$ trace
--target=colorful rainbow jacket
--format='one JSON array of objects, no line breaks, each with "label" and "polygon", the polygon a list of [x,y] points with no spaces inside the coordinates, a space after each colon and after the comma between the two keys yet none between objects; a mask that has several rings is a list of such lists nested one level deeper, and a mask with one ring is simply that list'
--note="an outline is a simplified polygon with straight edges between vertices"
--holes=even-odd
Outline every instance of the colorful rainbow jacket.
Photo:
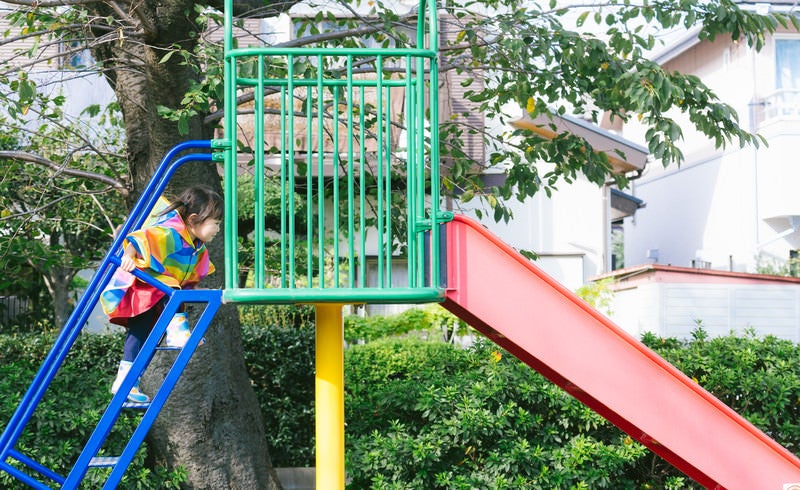
[{"label": "colorful rainbow jacket", "polygon": [[[153,213],[140,230],[130,233],[123,243],[124,247],[130,244],[137,250],[139,256],[135,259],[137,268],[170,287],[178,289],[192,289],[203,277],[215,271],[204,243],[197,240],[193,243],[184,222],[178,212],[174,210],[161,216],[157,215],[171,204],[164,197],[160,197],[154,208]],[[127,326],[127,319],[145,312],[158,304],[165,294],[154,287],[136,278],[130,273],[117,269],[109,284],[100,297],[102,307],[112,323]]]}]

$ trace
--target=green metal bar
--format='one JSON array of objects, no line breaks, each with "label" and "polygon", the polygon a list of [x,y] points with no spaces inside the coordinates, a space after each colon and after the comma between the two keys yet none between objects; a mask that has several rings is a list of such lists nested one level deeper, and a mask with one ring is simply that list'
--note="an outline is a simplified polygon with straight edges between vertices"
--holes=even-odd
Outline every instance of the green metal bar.
[{"label": "green metal bar", "polygon": [[[430,216],[432,225],[431,232],[431,265],[437,264],[430,270],[431,285],[436,286],[440,284],[440,268],[437,260],[432,259],[440,257],[440,240],[439,225],[440,221],[439,210],[440,194],[439,156],[438,110],[430,110],[430,116],[430,154],[431,168],[430,172],[431,204]],[[438,71],[437,58],[430,59],[430,93],[431,107],[438,107]],[[435,39],[435,35],[432,31],[432,39]],[[433,14],[435,18],[435,8]]]},{"label": "green metal bar", "polygon": [[[392,191],[391,186],[392,172],[391,149],[391,98],[389,88],[384,87],[386,101],[385,110],[386,114],[385,127],[378,129],[385,133],[384,140],[384,144],[380,150],[385,156],[386,173],[383,185],[385,186],[386,205],[384,219],[384,226],[386,230],[386,246],[384,251],[387,268],[386,281],[387,279],[387,287],[392,287],[393,254],[392,214]],[[382,76],[382,69],[379,76]]]},{"label": "green metal bar", "polygon": [[414,123],[415,119],[414,88],[411,68],[413,59],[409,56],[405,56],[405,92],[406,96],[405,105],[405,118],[407,143],[406,154],[406,173],[407,185],[406,204],[407,232],[406,236],[408,265],[407,270],[407,280],[409,287],[416,287],[415,267],[417,254],[417,248],[412,246],[416,232],[416,221],[414,217],[416,213],[415,201],[416,185],[416,169],[414,164],[415,146],[415,128]]},{"label": "green metal bar", "polygon": [[307,282],[309,288],[313,282],[313,233],[314,229],[313,224],[313,179],[312,175],[313,155],[313,106],[312,87],[306,88],[306,124],[307,128],[306,143],[306,225]]},{"label": "green metal bar", "polygon": [[254,104],[254,140],[255,144],[254,153],[254,185],[254,238],[255,242],[254,253],[254,285],[258,288],[264,288],[265,262],[264,225],[265,221],[264,210],[264,189],[265,185],[264,150],[264,95],[263,76],[264,72],[263,57],[259,57],[257,71],[261,83],[256,90]]},{"label": "green metal bar", "polygon": [[[416,149],[417,172],[416,175],[417,182],[416,187],[418,191],[414,197],[416,201],[416,212],[414,218],[418,226],[425,219],[425,204],[424,200],[425,178],[425,143],[424,138],[425,130],[424,125],[425,109],[424,105],[425,95],[425,73],[424,60],[417,57],[416,64],[416,81],[417,79],[416,89],[417,111],[415,119],[417,144]],[[418,227],[416,235],[414,239],[417,250],[422,251],[424,246],[423,235],[423,228]],[[422,284],[424,281],[424,272],[417,262],[416,273],[416,284]]]},{"label": "green metal bar", "polygon": [[[284,178],[288,177],[289,184],[287,189],[285,182],[281,182],[282,204],[288,199],[288,215],[285,211],[285,206],[282,206],[282,224],[288,220],[289,240],[287,245],[289,257],[288,275],[283,287],[295,287],[295,245],[294,214],[295,210],[294,195],[294,185],[295,167],[294,163],[295,153],[295,139],[294,132],[295,122],[294,99],[294,56],[290,55],[288,59],[288,67],[287,74],[288,82],[286,100],[286,104],[288,111],[288,140],[286,144],[289,149],[289,158],[282,170]],[[282,253],[281,258],[282,265],[286,256]],[[284,272],[282,267],[282,277]]]},{"label": "green metal bar", "polygon": [[[238,286],[238,217],[236,193],[237,187],[237,177],[236,136],[235,129],[231,129],[231,121],[236,121],[236,77],[235,58],[225,56],[223,69],[225,84],[224,90],[225,94],[224,113],[225,120],[224,137],[226,144],[224,152],[224,178],[225,208],[224,212],[225,232],[225,288],[234,288]],[[233,49],[233,0],[224,0],[224,52],[229,54]]]},{"label": "green metal bar", "polygon": [[444,300],[444,290],[437,288],[393,288],[389,295],[386,289],[374,288],[367,288],[352,290],[345,288],[330,288],[326,289],[312,288],[300,288],[288,289],[273,288],[264,290],[252,289],[228,289],[223,292],[223,300],[227,303],[279,304],[316,303],[341,303],[406,304],[440,302]]},{"label": "green metal bar", "polygon": [[[360,79],[355,79],[352,84],[358,87],[362,86],[369,87],[376,87],[376,80]],[[325,87],[332,87],[337,86],[342,87],[347,87],[347,81],[344,79],[333,79],[331,80],[325,80]],[[267,78],[265,81],[269,86],[282,87],[287,86],[289,82],[285,79],[271,79]],[[313,87],[317,85],[316,79],[297,79],[293,81],[295,86],[309,86]],[[258,86],[258,78],[239,78],[239,86]],[[383,82],[384,86],[401,87],[405,84],[402,80],[394,80],[390,79]]]},{"label": "green metal bar", "polygon": [[340,222],[339,219],[340,212],[339,193],[339,150],[338,146],[339,140],[339,86],[333,87],[333,109],[332,113],[333,119],[333,146],[332,163],[333,169],[332,173],[333,197],[333,228],[333,283],[332,287],[338,287],[340,283],[339,276],[339,237],[338,235]]},{"label": "green metal bar", "polygon": [[382,74],[382,56],[378,54],[376,64],[377,68],[376,111],[377,152],[377,212],[376,221],[378,224],[378,287],[382,288],[386,286],[385,282],[384,267],[386,267],[383,251],[386,245],[384,239],[385,231],[382,224],[384,209],[383,162],[383,138],[382,123],[383,119]]},{"label": "green metal bar", "polygon": [[[336,57],[343,57],[349,55],[357,56],[363,58],[391,55],[400,57],[407,55],[420,58],[433,58],[438,56],[437,51],[432,49],[418,48],[377,48],[313,47],[248,47],[234,49],[225,52],[225,57],[241,57],[262,55],[267,56],[285,56],[289,55],[302,56],[323,56],[328,55]],[[422,43],[424,45],[424,34]]]},{"label": "green metal bar", "polygon": [[281,192],[289,198],[289,212],[280,219],[285,219],[289,221],[289,276],[285,287],[292,288],[297,287],[297,267],[295,255],[297,247],[295,246],[297,238],[295,227],[295,213],[297,210],[294,196],[296,167],[295,162],[296,151],[294,140],[295,115],[294,106],[294,63],[290,61],[288,75],[291,82],[288,87],[289,113],[291,114],[289,118],[289,160],[287,162],[289,178],[289,188],[281,187]]},{"label": "green metal bar", "polygon": [[[281,87],[280,97],[280,129],[281,135],[280,142],[281,174],[278,179],[282,190],[286,181],[286,161],[287,157],[286,138],[286,127],[290,124],[286,121],[287,115],[286,103],[287,91],[286,87]],[[283,259],[286,255],[286,234],[284,230],[283,221],[286,214],[286,201],[285,196],[281,195],[281,215],[280,242],[280,255],[281,259],[280,272],[280,283],[281,287],[285,288],[286,269],[283,263]]]},{"label": "green metal bar", "polygon": [[325,237],[324,220],[324,203],[325,199],[324,184],[324,126],[323,122],[324,112],[323,56],[320,53],[317,57],[318,66],[317,81],[318,113],[318,133],[317,137],[318,145],[318,168],[317,181],[318,187],[317,191],[318,211],[318,251],[319,255],[318,260],[319,288],[325,289],[324,265],[325,259],[324,241]]},{"label": "green metal bar", "polygon": [[348,285],[351,289],[355,287],[356,270],[355,265],[355,247],[354,236],[355,232],[354,219],[355,214],[354,203],[354,168],[353,161],[354,155],[353,140],[354,136],[353,129],[353,99],[354,95],[353,88],[353,56],[348,54],[346,63],[347,97],[347,203],[348,227],[347,233],[348,239],[348,258],[349,276]]},{"label": "green metal bar", "polygon": [[359,171],[360,193],[359,197],[360,237],[360,267],[359,271],[360,275],[360,284],[362,288],[367,287],[366,274],[366,270],[367,266],[365,258],[366,254],[366,213],[367,209],[366,200],[366,190],[367,178],[365,169],[366,161],[365,148],[366,150],[365,133],[365,87],[360,87],[359,129]]}]

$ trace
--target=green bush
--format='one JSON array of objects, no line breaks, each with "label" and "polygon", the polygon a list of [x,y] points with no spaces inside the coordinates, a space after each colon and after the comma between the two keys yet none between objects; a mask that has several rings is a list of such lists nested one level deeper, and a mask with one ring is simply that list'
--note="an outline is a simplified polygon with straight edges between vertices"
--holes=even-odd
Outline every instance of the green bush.
[{"label": "green bush", "polygon": [[644,337],[643,341],[683,372],[792,452],[800,454],[800,345],[771,336],[760,338],[751,329],[741,336],[731,335],[709,339],[702,327],[694,331],[692,341],[679,341],[675,339],[663,339],[649,334]]},{"label": "green bush", "polygon": [[[16,445],[19,451],[64,476],[68,473],[101,416],[111,397],[108,389],[115,373],[122,350],[123,337],[119,335],[81,335],[61,368]],[[0,335],[0,411],[0,422],[7,423],[34,377],[55,339],[53,333],[29,334]],[[133,461],[120,484],[120,488],[155,489],[178,488],[185,479],[184,471],[159,468],[151,470],[146,467],[147,450],[146,443]],[[134,429],[141,415],[125,411],[109,436],[100,453],[106,455],[119,455]],[[111,470],[90,468],[82,488],[100,488]],[[20,488],[20,483],[3,471],[0,475],[0,488]]]},{"label": "green bush", "polygon": [[[313,408],[315,379],[315,332],[313,324],[313,309],[305,307],[269,307],[261,311],[251,310],[249,318],[255,318],[266,323],[259,324],[273,326],[243,326],[243,340],[247,369],[264,417],[268,444],[273,465],[277,467],[314,466],[314,412]],[[283,320],[280,324],[276,319]]]},{"label": "green bush", "polygon": [[464,333],[468,331],[464,323],[437,304],[422,307],[412,308],[396,315],[386,316],[377,315],[365,317],[354,315],[349,315],[344,318],[345,340],[350,343],[368,342],[387,337],[403,335],[413,332],[420,332],[427,333],[432,338],[440,336],[447,340],[451,338],[455,330],[461,327],[460,331]]},{"label": "green bush", "polygon": [[[514,358],[485,341],[466,351],[446,344],[407,339],[379,342],[352,347],[346,354],[347,471],[351,481],[350,488],[466,489],[477,488],[509,489],[530,488],[635,488],[637,482],[629,473],[638,460],[647,457],[647,451],[596,414]],[[679,477],[662,482],[665,487],[679,488],[683,479]]]},{"label": "green bush", "polygon": [[[379,340],[345,350],[347,471],[352,489],[583,488],[699,488],[679,472],[509,354],[483,340],[467,350],[442,342],[424,341],[415,336]],[[645,335],[644,342],[789,449],[800,452],[800,346],[772,337],[758,338],[752,333],[711,339],[699,328],[690,342]],[[314,331],[309,310],[261,312],[271,318],[294,318],[289,327],[246,326],[243,330],[247,366],[266,421],[271,453],[275,466],[313,465]],[[107,389],[114,374],[124,340],[121,335],[81,335],[16,448],[65,475],[111,397]],[[54,339],[54,333],[0,335],[0,423],[8,421]],[[182,470],[148,469],[146,443],[126,474],[120,488],[178,488],[185,477]],[[136,415],[125,415],[112,433],[104,452],[117,455],[138,421]],[[85,488],[98,488],[108,470],[90,470]],[[18,482],[1,473],[0,488],[20,488]]]}]

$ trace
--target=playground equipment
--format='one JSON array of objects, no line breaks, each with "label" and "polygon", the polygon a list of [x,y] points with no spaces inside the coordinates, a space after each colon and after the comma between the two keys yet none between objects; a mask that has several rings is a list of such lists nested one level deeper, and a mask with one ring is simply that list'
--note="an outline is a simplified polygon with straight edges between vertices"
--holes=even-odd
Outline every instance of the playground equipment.
[{"label": "playground equipment", "polygon": [[[343,352],[341,306],[348,303],[440,303],[700,483],[710,488],[800,489],[800,460],[782,447],[474,222],[439,210],[436,4],[421,1],[415,48],[364,49],[294,48],[233,48],[232,0],[225,0],[225,137],[219,140],[185,142],[168,153],[142,195],[0,437],[0,469],[33,488],[77,488],[91,467],[112,468],[103,488],[115,488],[187,364],[221,303],[314,303],[317,309],[317,489],[344,489]],[[67,476],[61,475],[19,451],[17,443],[120,260],[123,236],[142,225],[177,167],[195,161],[222,161],[225,165],[225,290],[174,291],[137,272],[135,276],[160,288],[169,296],[167,307]],[[151,404],[126,404],[126,394],[147,365],[172,316],[184,302],[205,305],[187,344],[179,353]],[[237,245],[239,212],[237,185],[241,168],[237,127],[252,127],[254,189],[254,252],[240,255]],[[266,275],[265,180],[270,173],[279,182],[281,226],[274,239],[281,269]],[[104,455],[103,444],[123,409],[144,410],[138,426],[119,456]],[[252,109],[232,103],[243,92],[253,93]],[[374,273],[368,273],[368,255],[375,251]],[[241,271],[247,271],[248,283],[240,284]],[[306,221],[298,228],[298,213]]]}]

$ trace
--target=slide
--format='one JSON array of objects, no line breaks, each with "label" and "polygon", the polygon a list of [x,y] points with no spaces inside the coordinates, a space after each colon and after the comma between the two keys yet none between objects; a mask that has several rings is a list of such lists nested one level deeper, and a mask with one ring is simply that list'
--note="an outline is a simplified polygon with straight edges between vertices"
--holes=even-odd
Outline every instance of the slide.
[{"label": "slide", "polygon": [[445,307],[663,458],[700,484],[712,489],[800,490],[800,460],[629,334],[599,313],[473,220],[458,216],[446,226],[447,279]]}]

